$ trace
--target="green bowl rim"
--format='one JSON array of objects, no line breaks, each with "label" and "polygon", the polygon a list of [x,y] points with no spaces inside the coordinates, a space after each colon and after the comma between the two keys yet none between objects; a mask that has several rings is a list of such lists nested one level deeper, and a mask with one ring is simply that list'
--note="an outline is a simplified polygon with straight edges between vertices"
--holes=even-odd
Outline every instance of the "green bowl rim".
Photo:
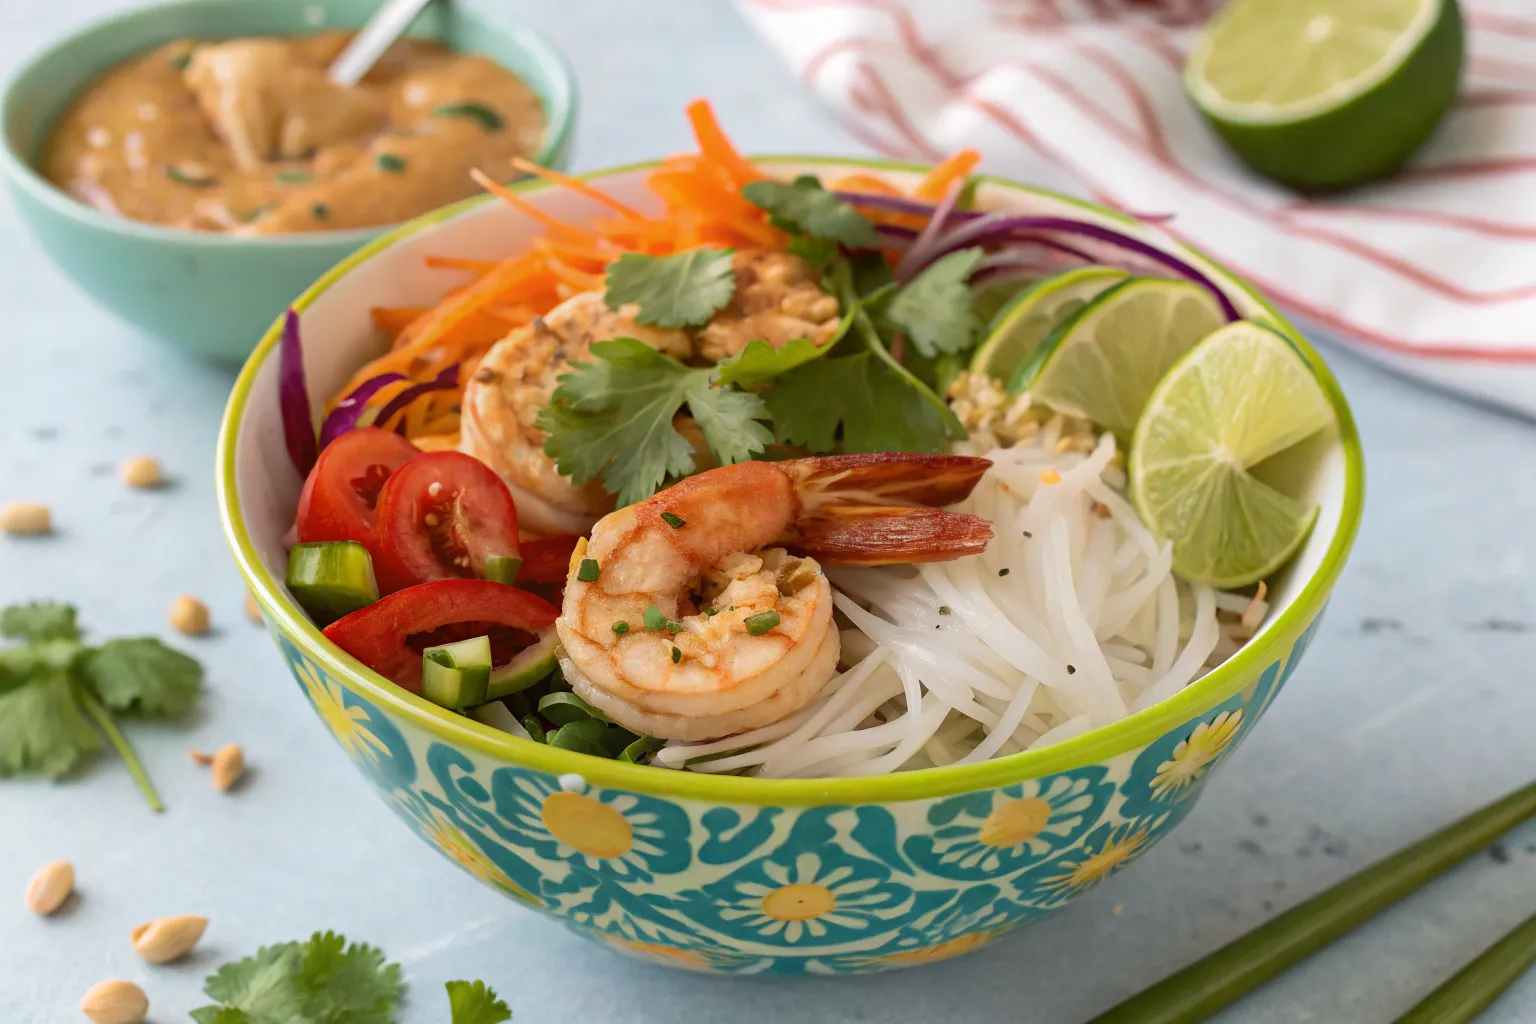
[{"label": "green bowl rim", "polygon": [[[259,369],[280,341],[282,321],[279,317],[255,348],[231,391],[217,445],[217,499],[225,531],[241,574],[272,622],[304,652],[356,693],[441,739],[510,763],[554,774],[575,773],[598,785],[674,797],[743,805],[805,805],[891,802],[939,797],[998,787],[1051,773],[1098,763],[1152,741],[1191,718],[1221,704],[1253,682],[1284,641],[1293,641],[1322,609],[1345,562],[1361,520],[1364,494],[1363,453],[1349,406],[1335,377],[1306,339],[1256,290],[1199,251],[1186,246],[1264,309],[1304,355],[1335,409],[1344,460],[1345,491],[1338,526],[1326,555],[1291,605],[1262,633],[1216,669],[1171,698],[1113,724],[1050,747],[963,766],[926,769],[881,776],[822,779],[765,779],[712,775],[623,763],[526,741],[444,709],[398,687],[332,646],[260,562],[241,513],[235,470],[235,449],[239,426]],[[494,199],[480,195],[440,209],[382,235],[332,268],[292,304],[300,312],[362,262],[404,239]],[[777,155],[751,157],[754,162],[853,166],[901,172],[922,172],[926,165],[879,159]],[[1139,226],[1135,219],[1075,198],[987,175],[977,175],[981,181],[1079,206],[1095,215]],[[657,166],[661,161],[646,161],[589,172],[580,178],[591,181]],[[534,179],[512,186],[519,191],[534,191],[550,185]]]},{"label": "green bowl rim", "polygon": [[[104,213],[78,201],[42,176],[30,160],[13,149],[8,130],[17,84],[36,69],[58,58],[59,52],[87,36],[164,11],[179,8],[226,8],[245,4],[270,5],[273,0],[172,0],[133,9],[95,21],[48,44],[43,50],[12,71],[0,87],[0,172],[42,205],[95,228],[152,241],[179,243],[211,248],[237,247],[258,248],[337,246],[356,247],[386,231],[412,224],[414,219],[361,228],[246,237],[161,226]],[[550,87],[535,90],[544,104],[548,123],[543,144],[532,160],[543,166],[560,159],[567,151],[575,123],[579,97],[576,75],[563,51],[543,33],[520,19],[469,15],[509,36],[516,33],[518,46],[549,72]],[[281,0],[296,6],[316,0]]]}]

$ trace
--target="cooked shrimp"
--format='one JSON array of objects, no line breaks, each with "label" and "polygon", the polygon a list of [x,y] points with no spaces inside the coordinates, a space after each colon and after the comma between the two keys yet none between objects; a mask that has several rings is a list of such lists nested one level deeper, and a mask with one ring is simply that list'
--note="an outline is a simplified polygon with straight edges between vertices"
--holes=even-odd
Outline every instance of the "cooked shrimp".
[{"label": "cooked shrimp", "polygon": [[762,339],[776,349],[799,337],[821,346],[835,334],[840,316],[838,300],[820,288],[818,272],[810,263],[792,254],[752,250],[736,251],[732,259],[735,282],[733,298],[699,331],[699,355],[712,364],[738,354],[754,339]]},{"label": "cooked shrimp", "polygon": [[547,434],[534,423],[570,364],[585,359],[593,342],[628,336],[682,360],[691,357],[693,344],[686,332],[639,325],[634,319],[636,307],[608,308],[602,292],[586,292],[570,298],[543,317],[515,331],[491,348],[465,389],[462,406],[461,450],[485,462],[506,482],[516,502],[522,527],[540,534],[583,533],[615,503],[597,480],[579,487],[562,475],[542,447]]},{"label": "cooked shrimp", "polygon": [[[641,325],[635,321],[636,306],[609,309],[602,290],[577,294],[529,326],[518,329],[493,346],[466,387],[462,407],[461,450],[487,463],[504,479],[518,504],[521,525],[536,533],[583,533],[615,503],[596,480],[579,487],[561,474],[542,447],[546,434],[534,424],[569,365],[586,357],[592,342],[629,336],[682,361],[695,360],[695,338],[688,331]],[[736,280],[734,296],[697,334],[698,356],[712,363],[740,352],[753,339],[760,338],[777,348],[798,337],[823,345],[835,333],[839,317],[837,300],[820,289],[813,266],[798,257],[782,253],[743,251],[732,256]],[[679,420],[677,428],[694,442],[697,466],[709,467],[714,459],[691,421]]]},{"label": "cooked shrimp", "polygon": [[917,506],[963,501],[990,464],[987,460],[957,456],[881,453],[736,464],[701,473],[600,520],[572,570],[557,628],[564,649],[562,667],[576,694],[630,730],[661,738],[695,741],[737,733],[777,721],[807,704],[834,674],[840,653],[839,632],[833,621],[831,587],[819,563],[866,565],[945,560],[983,551],[992,534],[986,519]]}]

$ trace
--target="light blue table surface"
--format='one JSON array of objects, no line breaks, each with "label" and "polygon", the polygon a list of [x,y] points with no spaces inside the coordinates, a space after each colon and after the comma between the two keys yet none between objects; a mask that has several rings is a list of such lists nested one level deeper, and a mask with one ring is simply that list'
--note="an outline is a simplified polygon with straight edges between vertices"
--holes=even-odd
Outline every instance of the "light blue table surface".
[{"label": "light blue table surface", "polygon": [[[445,980],[483,977],[510,999],[518,1024],[860,1021],[1077,1023],[1340,878],[1536,776],[1536,530],[1536,434],[1531,426],[1430,393],[1329,350],[1358,417],[1369,459],[1369,509],[1355,554],[1312,651],[1263,726],[1215,780],[1185,825],[1144,860],[1049,920],[963,959],[923,969],[856,980],[774,981],[701,978],[634,963],[595,947],[478,886],[405,830],[335,747],[288,677],[266,634],[242,616],[242,587],[220,534],[213,498],[213,442],[232,373],[188,363],[99,313],[33,249],[8,205],[0,213],[0,499],[29,498],[52,505],[59,535],[39,543],[0,539],[0,602],[48,596],[74,601],[96,636],[161,631],[173,596],[193,592],[211,604],[217,633],[181,643],[207,663],[210,687],[199,718],[187,729],[134,726],[130,733],[171,809],[151,815],[118,762],[105,757],[71,783],[0,781],[0,1024],[82,1020],[75,1008],[84,989],[108,975],[135,979],[151,994],[153,1022],[185,1021],[211,968],[267,944],[330,928],[379,945],[403,965],[412,991],[403,1022],[446,1021]],[[745,149],[858,153],[861,149],[812,103],[724,0],[523,2],[515,5],[567,48],[584,86],[575,162],[586,169],[685,148],[684,102],[706,93]],[[1387,1022],[1536,907],[1536,830],[1525,830],[1224,1015],[1222,1022]],[[0,70],[83,20],[126,5],[113,0],[0,0]],[[149,969],[129,949],[128,929],[154,916],[191,912],[212,918],[206,941],[186,963]],[[42,921],[21,908],[22,887],[38,865],[58,857],[76,862],[81,898],[72,913]],[[238,794],[218,795],[185,752],[234,740],[244,745],[253,773]],[[137,452],[161,457],[176,483],[161,493],[130,492],[116,479],[115,464]],[[1527,978],[1486,1017],[1489,1024],[1536,1022],[1536,977]]]}]

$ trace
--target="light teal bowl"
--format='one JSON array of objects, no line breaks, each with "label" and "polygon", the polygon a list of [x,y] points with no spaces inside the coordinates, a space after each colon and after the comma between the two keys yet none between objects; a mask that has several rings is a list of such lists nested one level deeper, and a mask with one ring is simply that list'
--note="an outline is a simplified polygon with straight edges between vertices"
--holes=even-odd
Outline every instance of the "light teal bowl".
[{"label": "light teal bowl", "polygon": [[[1091,219],[1120,228],[1204,268],[1246,316],[1276,325],[1304,355],[1337,414],[1337,430],[1317,440],[1316,460],[1297,481],[1320,506],[1319,524],[1289,570],[1273,583],[1274,610],[1260,632],[1227,662],[1161,705],[1057,746],[971,765],[866,778],[773,780],[708,775],[623,764],[521,740],[435,706],[377,676],[326,641],[282,586],[287,532],[301,484],[284,451],[277,392],[277,325],[266,334],[233,389],[218,446],[218,502],[235,559],[307,701],[349,757],[411,830],[482,882],[604,944],[664,964],[720,973],[849,974],[929,962],[969,951],[1026,922],[1047,916],[1148,851],[1186,817],[1211,775],[1249,734],[1300,662],[1353,542],[1363,502],[1363,460],[1348,405],[1323,360],[1269,304],[1241,280],[1146,225],[1055,195],[987,177],[976,192],[982,207]],[[520,250],[541,230],[529,218],[500,203],[470,200],[406,225],[363,249],[322,278],[298,300],[312,399],[320,402],[383,346],[368,317],[370,303],[427,303],[461,278],[422,267],[425,254],[450,253],[486,260]],[[911,166],[793,158],[760,161],[777,174],[874,169],[905,185],[916,179]],[[596,213],[591,201],[530,182],[518,187],[527,201],[563,219],[579,221]],[[636,207],[654,206],[644,188],[645,166],[594,173],[587,179]]]},{"label": "light teal bowl", "polygon": [[[380,0],[190,0],[136,10],[95,24],[44,51],[10,78],[0,99],[0,118],[4,131],[0,170],[22,215],[51,259],[98,303],[146,333],[197,356],[227,362],[243,361],[275,315],[322,273],[388,227],[245,239],[152,226],[98,212],[57,189],[33,168],[50,127],[85,84],[131,56],[178,37],[213,38],[261,34],[294,35],[331,27],[358,27],[378,6]],[[411,34],[442,39],[455,49],[483,54],[519,74],[543,99],[550,128],[536,162],[558,168],[566,164],[577,104],[575,80],[563,56],[543,36],[502,15],[482,19],[449,4],[435,4],[412,27]]]}]

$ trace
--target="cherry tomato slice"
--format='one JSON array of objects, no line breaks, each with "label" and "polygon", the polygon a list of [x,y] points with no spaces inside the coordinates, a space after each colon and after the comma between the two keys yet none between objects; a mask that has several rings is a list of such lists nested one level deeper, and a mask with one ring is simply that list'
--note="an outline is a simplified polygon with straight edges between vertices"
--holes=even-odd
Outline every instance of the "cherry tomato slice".
[{"label": "cherry tomato slice", "polygon": [[381,551],[374,568],[382,593],[423,582],[453,577],[480,578],[488,555],[520,555],[516,508],[506,485],[483,462],[457,451],[423,453],[409,460],[390,476],[380,493],[377,512],[377,544]]},{"label": "cherry tomato slice", "polygon": [[375,539],[375,510],[383,485],[393,472],[419,453],[415,446],[399,435],[378,428],[359,428],[341,435],[323,450],[305,482],[298,505],[296,527],[298,542],[311,542],[351,540],[364,544],[377,564],[379,552]]},{"label": "cherry tomato slice", "polygon": [[559,611],[548,602],[520,588],[486,580],[444,579],[415,585],[396,592],[325,627],[323,634],[348,654],[409,691],[420,692],[421,652],[425,647],[475,636],[492,635],[494,662],[502,663],[535,640],[534,634],[552,627]]},{"label": "cherry tomato slice", "polygon": [[558,535],[549,537],[523,541],[521,545],[522,564],[516,577],[517,583],[564,583],[569,573],[570,558],[581,538],[576,535]]}]

